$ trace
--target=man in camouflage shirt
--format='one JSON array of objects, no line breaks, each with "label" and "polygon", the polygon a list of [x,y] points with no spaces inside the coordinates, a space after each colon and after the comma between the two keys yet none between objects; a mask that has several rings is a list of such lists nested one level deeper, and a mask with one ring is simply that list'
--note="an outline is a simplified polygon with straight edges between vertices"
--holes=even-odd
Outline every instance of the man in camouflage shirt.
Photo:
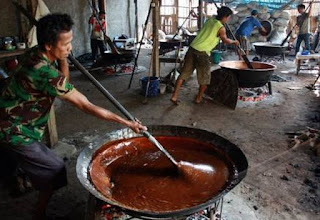
[{"label": "man in camouflage shirt", "polygon": [[67,58],[71,51],[72,29],[73,22],[69,15],[63,14],[52,14],[46,16],[39,20],[37,27],[37,31],[38,47],[33,48],[27,53],[19,66],[6,81],[0,93],[0,149],[4,150],[8,153],[19,163],[19,167],[24,170],[30,179],[35,189],[39,190],[39,200],[36,206],[34,215],[34,219],[41,219],[45,218],[45,210],[53,191],[62,187],[67,184],[66,172],[64,163],[62,159],[58,157],[46,146],[40,142],[49,116],[49,112],[56,96],[71,103],[85,112],[96,116],[104,120],[117,122],[129,127],[137,133],[147,128],[137,122],[129,121],[107,110],[93,104],[69,82],[69,72]]}]

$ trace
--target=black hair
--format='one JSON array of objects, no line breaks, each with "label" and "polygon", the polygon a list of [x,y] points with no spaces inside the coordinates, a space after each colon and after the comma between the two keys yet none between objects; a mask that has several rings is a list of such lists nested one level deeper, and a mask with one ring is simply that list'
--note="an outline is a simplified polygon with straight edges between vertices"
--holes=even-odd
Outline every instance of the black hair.
[{"label": "black hair", "polygon": [[37,28],[37,39],[40,50],[45,51],[45,45],[47,44],[52,45],[56,45],[60,33],[69,32],[71,29],[74,23],[71,18],[68,14],[64,14],[54,13],[55,14],[50,14],[43,17],[38,21]]},{"label": "black hair", "polygon": [[305,5],[304,4],[300,4],[296,7],[299,9],[299,8],[304,9],[305,9]]},{"label": "black hair", "polygon": [[224,6],[222,6],[222,7],[218,9],[216,18],[219,20],[220,20],[224,17],[227,17],[233,14],[232,10],[228,7]]},{"label": "black hair", "polygon": [[101,10],[99,13],[99,15],[104,14],[106,14],[104,10]]}]

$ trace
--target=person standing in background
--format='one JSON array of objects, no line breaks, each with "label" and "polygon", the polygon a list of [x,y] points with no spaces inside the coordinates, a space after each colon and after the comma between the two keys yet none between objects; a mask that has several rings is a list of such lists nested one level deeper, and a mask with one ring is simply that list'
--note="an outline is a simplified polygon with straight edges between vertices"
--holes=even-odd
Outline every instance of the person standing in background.
[{"label": "person standing in background", "polygon": [[318,23],[317,28],[314,35],[313,40],[312,50],[315,51],[317,51],[318,43],[319,45],[320,30],[320,21],[316,22]]},{"label": "person standing in background", "polygon": [[198,93],[194,99],[194,103],[198,104],[202,102],[202,97],[211,79],[211,62],[210,53],[218,44],[221,39],[224,44],[230,44],[239,45],[239,41],[235,40],[229,39],[226,34],[226,30],[224,26],[230,18],[233,13],[229,7],[224,6],[219,8],[217,12],[217,16],[214,16],[208,19],[196,37],[192,42],[185,57],[184,62],[181,73],[175,85],[175,88],[170,100],[173,103],[177,105],[179,104],[180,100],[178,100],[178,94],[183,82],[189,78],[196,68],[199,87]]},{"label": "person standing in background", "polygon": [[302,41],[304,41],[306,50],[310,51],[310,19],[312,7],[312,2],[310,2],[310,8],[308,12],[309,13],[305,12],[305,5],[301,4],[297,6],[297,9],[300,15],[298,16],[297,17],[297,24],[299,28],[299,31],[296,46],[295,53],[296,55],[299,51],[300,47]]},{"label": "person standing in background", "polygon": [[[92,28],[91,35],[91,42],[92,58],[94,63],[95,63],[97,59],[98,47],[100,51],[101,56],[104,53],[105,49],[104,39],[105,39],[104,33],[106,33],[106,27],[105,16],[105,12],[101,10],[98,17],[99,18],[99,22],[98,20],[95,16],[96,11],[94,11],[89,20],[89,24],[90,24]],[[103,30],[101,28],[102,26]],[[99,23],[100,21],[100,25]]]},{"label": "person standing in background", "polygon": [[[251,36],[252,32],[256,27],[260,29],[263,33],[267,33],[267,32],[263,26],[261,24],[257,18],[258,14],[259,14],[258,10],[255,9],[251,11],[251,16],[246,17],[241,23],[239,27],[237,28],[236,33],[236,37],[237,39],[240,43],[241,48],[245,51],[247,56],[249,55],[250,46],[250,42],[248,38]],[[239,59],[241,59],[241,53],[242,52],[238,51]]]}]

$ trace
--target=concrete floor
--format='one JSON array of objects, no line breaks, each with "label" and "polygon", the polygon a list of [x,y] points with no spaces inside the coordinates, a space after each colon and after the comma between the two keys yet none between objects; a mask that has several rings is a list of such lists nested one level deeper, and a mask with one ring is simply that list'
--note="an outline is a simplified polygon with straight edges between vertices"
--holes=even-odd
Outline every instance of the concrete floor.
[{"label": "concrete floor", "polygon": [[[145,124],[174,125],[194,127],[214,132],[239,146],[248,158],[249,168],[246,178],[233,190],[225,198],[223,214],[223,219],[232,220],[274,219],[301,220],[320,219],[320,178],[314,176],[314,170],[320,163],[320,158],[315,157],[310,148],[298,148],[293,150],[288,147],[286,132],[305,131],[307,126],[319,129],[320,103],[316,94],[304,87],[312,83],[317,76],[313,73],[301,73],[297,76],[294,72],[295,68],[293,61],[288,60],[284,63],[275,63],[278,68],[275,73],[284,77],[292,77],[290,82],[272,82],[274,95],[259,102],[252,102],[248,103],[238,102],[237,108],[233,110],[208,100],[198,105],[194,104],[193,100],[197,92],[197,86],[196,77],[192,77],[183,87],[180,94],[182,104],[176,107],[169,101],[171,94],[167,93],[154,98],[148,98],[147,104],[142,104],[144,97],[140,95],[139,79],[147,74],[142,72],[134,76],[132,88],[128,91],[129,76],[107,76],[101,72],[95,74],[101,83],[135,116]],[[47,213],[55,220],[60,216],[66,216],[70,219],[84,219],[88,193],[77,180],[75,168],[77,157],[81,150],[101,135],[120,128],[117,124],[105,122],[81,112],[69,104],[56,100],[55,105],[60,144],[55,149],[60,155],[63,149],[69,149],[64,155],[68,169],[69,185],[55,193]],[[17,198],[12,197],[5,188],[1,187],[0,192],[1,197],[0,212],[1,219],[30,219],[30,213],[36,197],[36,192],[27,193]],[[72,71],[70,81],[94,103],[107,108],[117,113],[117,111],[79,71]],[[139,61],[139,65],[148,67],[149,63],[148,51],[143,51]],[[161,75],[165,76],[174,66],[170,64],[161,64]],[[312,188],[304,182],[307,178],[315,184]],[[225,55],[230,59],[236,59],[233,53]],[[284,174],[288,180],[283,179]]]}]

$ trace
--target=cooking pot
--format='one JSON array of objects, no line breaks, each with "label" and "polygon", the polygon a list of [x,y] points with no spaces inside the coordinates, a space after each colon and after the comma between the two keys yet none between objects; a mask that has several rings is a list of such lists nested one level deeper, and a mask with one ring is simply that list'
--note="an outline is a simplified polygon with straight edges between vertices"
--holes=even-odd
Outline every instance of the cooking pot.
[{"label": "cooking pot", "polygon": [[213,147],[224,153],[228,159],[228,169],[232,170],[226,183],[219,191],[218,194],[201,204],[180,210],[162,212],[144,211],[128,207],[116,201],[110,197],[104,195],[97,190],[90,179],[90,175],[89,171],[92,160],[101,147],[107,143],[115,141],[127,140],[130,138],[141,137],[141,134],[134,133],[131,129],[127,128],[111,132],[96,140],[82,151],[78,157],[76,169],[78,178],[84,187],[97,198],[110,204],[124,209],[130,215],[149,219],[170,218],[192,214],[198,211],[205,209],[213,204],[237,185],[245,176],[247,171],[248,165],[246,157],[240,149],[229,141],[211,132],[199,129],[175,126],[168,126],[164,125],[158,126],[149,126],[148,129],[155,137],[160,136],[192,138],[203,142],[212,144]]},{"label": "cooking pot", "polygon": [[228,70],[236,74],[238,81],[239,87],[244,88],[252,88],[259,87],[263,86],[270,81],[270,78],[272,74],[276,68],[276,66],[274,65],[262,62],[251,62],[253,69],[249,69],[244,61],[223,61],[225,62],[220,62],[219,65],[222,69]]},{"label": "cooking pot", "polygon": [[261,29],[259,29],[259,33],[263,36],[264,36],[268,38],[271,34],[273,30],[273,26],[271,22],[267,20],[263,20],[262,22],[261,20],[261,25],[263,26],[266,31],[266,33],[261,31]]},{"label": "cooking pot", "polygon": [[273,56],[284,55],[286,50],[286,46],[282,46],[279,44],[273,44],[269,42],[256,42],[258,43],[253,43],[254,46],[257,54],[260,55]]},{"label": "cooking pot", "polygon": [[108,52],[110,51],[105,51],[102,55],[92,66],[92,68],[100,67],[104,67],[109,65],[126,64],[131,62],[135,57],[135,50],[121,50],[119,49],[120,54],[114,53]]}]

